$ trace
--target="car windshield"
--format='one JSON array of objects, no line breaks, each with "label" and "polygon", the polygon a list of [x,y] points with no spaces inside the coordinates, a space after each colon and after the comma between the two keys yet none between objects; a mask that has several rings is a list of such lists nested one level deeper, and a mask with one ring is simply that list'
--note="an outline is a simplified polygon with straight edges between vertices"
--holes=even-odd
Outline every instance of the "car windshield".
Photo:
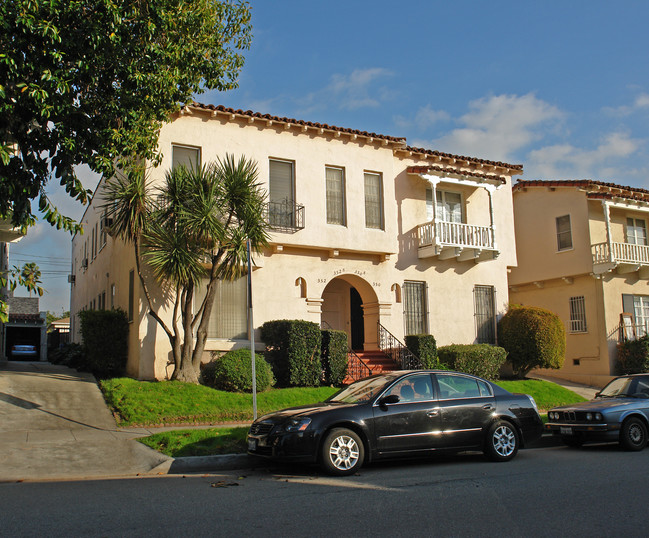
[{"label": "car windshield", "polygon": [[597,397],[606,398],[622,397],[631,395],[631,385],[634,378],[622,377],[613,380],[601,390]]},{"label": "car windshield", "polygon": [[333,396],[328,400],[329,402],[352,403],[360,403],[369,401],[381,391],[386,385],[394,380],[398,376],[392,375],[380,375],[375,376],[355,382]]}]

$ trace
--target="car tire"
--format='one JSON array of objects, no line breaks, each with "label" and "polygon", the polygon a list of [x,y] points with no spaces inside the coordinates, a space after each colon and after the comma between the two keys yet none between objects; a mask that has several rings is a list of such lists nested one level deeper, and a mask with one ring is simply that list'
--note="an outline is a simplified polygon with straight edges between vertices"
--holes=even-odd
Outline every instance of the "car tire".
[{"label": "car tire", "polygon": [[321,459],[322,465],[325,471],[330,474],[340,476],[350,475],[354,473],[362,466],[364,459],[364,446],[362,441],[358,435],[351,430],[344,428],[333,428],[325,437],[322,445],[321,454]]},{"label": "car tire", "polygon": [[499,421],[492,424],[489,429],[485,440],[484,453],[489,460],[499,462],[509,461],[515,457],[518,451],[520,444],[520,440],[519,435],[514,425],[507,421]]},{"label": "car tire", "polygon": [[643,421],[637,418],[631,417],[623,422],[620,432],[620,444],[625,450],[632,451],[639,451],[645,448],[647,444],[647,429]]},{"label": "car tire", "polygon": [[573,436],[562,436],[561,439],[564,445],[565,445],[572,448],[579,448],[583,446],[584,441],[582,438]]}]

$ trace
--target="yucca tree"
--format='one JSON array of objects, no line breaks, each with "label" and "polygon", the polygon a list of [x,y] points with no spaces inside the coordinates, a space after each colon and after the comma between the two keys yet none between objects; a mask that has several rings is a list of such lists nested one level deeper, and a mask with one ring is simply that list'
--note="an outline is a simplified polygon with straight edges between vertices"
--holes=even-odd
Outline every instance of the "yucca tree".
[{"label": "yucca tree", "polygon": [[[166,173],[164,184],[153,194],[142,174],[131,180],[133,184],[129,190],[125,185],[107,189],[109,202],[106,206],[113,217],[112,232],[136,247],[136,259],[141,257],[149,266],[156,281],[173,305],[171,327],[167,326],[155,311],[144,276],[139,271],[151,313],[165,331],[172,346],[174,365],[173,379],[196,383],[215,297],[217,280],[239,279],[245,272],[247,255],[246,242],[250,239],[253,250],[258,251],[268,245],[268,235],[263,213],[266,195],[259,183],[256,163],[242,156],[238,161],[231,154],[196,169],[179,167]],[[194,310],[194,293],[207,280],[205,298]]]}]

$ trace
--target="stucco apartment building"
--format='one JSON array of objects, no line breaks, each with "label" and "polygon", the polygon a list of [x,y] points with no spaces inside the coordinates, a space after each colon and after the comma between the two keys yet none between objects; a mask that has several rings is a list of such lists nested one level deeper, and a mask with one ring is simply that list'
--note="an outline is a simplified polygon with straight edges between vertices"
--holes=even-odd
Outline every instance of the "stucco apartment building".
[{"label": "stucco apartment building", "polygon": [[562,370],[545,372],[546,374],[602,387],[615,374],[618,341],[647,333],[649,326],[649,248],[647,240],[647,220],[649,216],[649,191],[590,180],[558,181],[519,181],[513,188],[518,267],[512,269],[510,276],[510,297],[512,302],[543,307],[558,314],[565,323],[567,338],[566,360]]},{"label": "stucco apartment building", "polygon": [[[257,161],[260,179],[268,193],[267,219],[271,228],[270,248],[255,258],[252,279],[255,330],[267,320],[302,319],[347,332],[351,349],[370,351],[380,348],[379,327],[403,341],[405,334],[432,333],[440,344],[496,341],[495,323],[508,304],[508,268],[516,265],[511,177],[522,172],[522,166],[409,147],[405,139],[323,124],[195,103],[185,107],[162,128],[159,141],[163,163],[150,173],[154,181],[162,181],[165,171],[180,164],[209,162],[228,153]],[[131,321],[128,373],[134,377],[163,379],[171,374],[169,343],[153,319],[146,314],[131,248],[111,238],[101,209],[102,182],[82,220],[86,233],[73,237],[73,280],[71,298],[71,328],[74,340],[79,341],[78,312],[85,308],[123,307]],[[208,349],[216,352],[249,345],[245,278],[233,283],[221,283],[210,326]]]}]

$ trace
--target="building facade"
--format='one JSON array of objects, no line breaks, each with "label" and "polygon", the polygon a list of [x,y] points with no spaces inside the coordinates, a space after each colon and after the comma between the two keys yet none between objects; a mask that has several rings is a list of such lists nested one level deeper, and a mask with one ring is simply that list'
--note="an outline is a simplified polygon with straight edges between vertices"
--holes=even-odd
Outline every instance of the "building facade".
[{"label": "building facade", "polygon": [[[379,329],[403,341],[406,334],[431,333],[439,344],[496,342],[496,322],[508,303],[507,269],[516,265],[511,184],[512,175],[523,173],[520,166],[409,147],[404,139],[333,126],[196,103],[186,107],[160,130],[161,165],[150,173],[154,181],[162,181],[165,171],[181,164],[207,163],[227,154],[256,160],[261,181],[268,194],[267,220],[271,229],[270,247],[255,258],[252,279],[255,330],[266,321],[278,319],[303,319],[346,332],[351,349],[369,351],[381,348]],[[131,321],[128,374],[141,379],[163,379],[171,375],[170,348],[165,335],[146,312],[131,248],[111,238],[102,208],[100,185],[82,220],[86,233],[73,237],[73,280],[71,296],[71,329],[74,340],[79,341],[78,311],[87,308],[124,308]],[[221,283],[209,330],[208,351],[220,351],[249,345],[245,279],[232,283]],[[163,316],[172,316],[159,290],[155,295]]]},{"label": "building facade", "polygon": [[649,327],[649,248],[647,240],[647,220],[649,216],[649,191],[589,180],[571,181],[519,181],[513,189],[518,265],[510,273],[510,296],[513,303],[543,307],[558,314],[564,322],[567,336],[566,360],[563,368],[546,374],[601,387],[616,374],[617,345],[625,338],[632,338],[646,333]]}]

